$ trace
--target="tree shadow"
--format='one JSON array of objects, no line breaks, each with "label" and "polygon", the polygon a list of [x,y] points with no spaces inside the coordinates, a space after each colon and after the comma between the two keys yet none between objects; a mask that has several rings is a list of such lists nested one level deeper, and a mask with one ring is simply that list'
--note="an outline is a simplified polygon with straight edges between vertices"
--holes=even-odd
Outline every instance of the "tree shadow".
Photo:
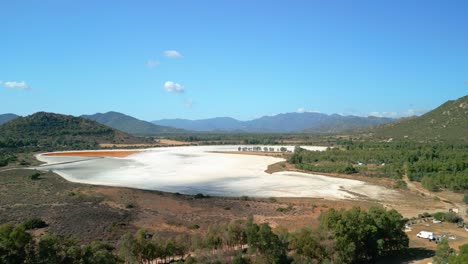
[{"label": "tree shadow", "polygon": [[424,248],[410,248],[405,251],[404,251],[397,255],[384,257],[376,261],[376,263],[380,264],[401,263],[408,263],[412,261],[424,259],[433,257],[435,255],[435,251]]}]

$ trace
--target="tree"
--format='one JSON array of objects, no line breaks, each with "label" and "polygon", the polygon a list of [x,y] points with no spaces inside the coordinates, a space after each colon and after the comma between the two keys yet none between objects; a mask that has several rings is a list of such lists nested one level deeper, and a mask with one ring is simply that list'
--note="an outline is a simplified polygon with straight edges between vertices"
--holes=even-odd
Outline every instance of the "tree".
[{"label": "tree", "polygon": [[398,252],[407,248],[409,240],[406,234],[403,230],[404,224],[404,219],[397,211],[393,210],[387,211],[382,208],[370,208],[368,212],[362,210],[358,206],[346,211],[342,210],[338,211],[331,209],[324,213],[320,219],[320,225],[323,230],[333,232],[340,257],[344,262],[368,262],[373,260],[378,257]]},{"label": "tree", "polygon": [[11,264],[19,263],[23,263],[23,261],[26,257],[26,251],[25,249],[28,244],[32,242],[32,238],[30,234],[26,232],[26,230],[23,225],[13,226],[9,224],[0,225],[0,263],[13,263]]},{"label": "tree", "polygon": [[442,238],[440,242],[438,243],[434,258],[433,259],[433,263],[436,264],[445,264],[449,263],[449,258],[452,254],[453,256],[453,249],[449,246],[447,238]]},{"label": "tree", "polygon": [[465,244],[459,247],[459,253],[457,256],[453,256],[449,257],[449,263],[452,264],[463,264],[468,263],[468,244]]}]

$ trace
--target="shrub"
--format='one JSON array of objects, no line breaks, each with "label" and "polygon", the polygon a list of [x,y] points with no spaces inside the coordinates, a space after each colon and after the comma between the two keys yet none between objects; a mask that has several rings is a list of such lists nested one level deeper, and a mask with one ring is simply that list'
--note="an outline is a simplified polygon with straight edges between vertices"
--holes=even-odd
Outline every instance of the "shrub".
[{"label": "shrub", "polygon": [[463,220],[459,215],[454,212],[450,212],[445,215],[445,220],[448,222],[453,223],[457,223]]},{"label": "shrub", "polygon": [[407,183],[403,180],[397,180],[394,184],[394,186],[393,187],[398,189],[407,188]]},{"label": "shrub", "polygon": [[465,192],[463,200],[465,204],[468,204],[468,192]]},{"label": "shrub", "polygon": [[41,174],[36,172],[36,173],[33,174],[28,177],[32,180],[38,180],[40,178]]},{"label": "shrub", "polygon": [[349,165],[345,167],[343,171],[344,173],[349,174],[357,173],[359,171],[356,168],[351,165]]},{"label": "shrub", "polygon": [[205,195],[201,193],[199,193],[195,195],[194,198],[195,199],[201,199],[210,198],[210,197],[209,195]]},{"label": "shrub", "polygon": [[23,223],[23,227],[24,226],[26,230],[36,229],[38,228],[42,228],[47,226],[46,222],[40,218],[36,218],[31,218],[27,220]]},{"label": "shrub", "polygon": [[445,212],[437,212],[433,214],[434,219],[438,220],[440,221],[445,220],[446,214]]},{"label": "shrub", "polygon": [[190,225],[189,228],[190,229],[195,230],[200,228],[201,227],[197,224],[192,224],[194,225]]},{"label": "shrub", "polygon": [[280,207],[276,209],[277,212],[281,212],[284,213],[292,211],[294,209],[292,205],[290,204],[286,207]]}]

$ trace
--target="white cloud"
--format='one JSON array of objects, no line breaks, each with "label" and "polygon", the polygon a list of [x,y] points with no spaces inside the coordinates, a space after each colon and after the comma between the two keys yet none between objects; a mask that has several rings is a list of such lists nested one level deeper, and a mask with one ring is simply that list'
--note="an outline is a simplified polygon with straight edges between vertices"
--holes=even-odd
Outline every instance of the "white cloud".
[{"label": "white cloud", "polygon": [[4,86],[6,88],[22,90],[29,90],[30,88],[30,86],[24,81],[19,82],[17,81],[0,81],[0,85]]},{"label": "white cloud", "polygon": [[183,55],[179,52],[175,50],[167,50],[163,52],[164,56],[170,58],[183,58]]},{"label": "white cloud", "polygon": [[304,113],[308,111],[304,108],[302,107],[300,108],[298,108],[297,111],[299,113]]},{"label": "white cloud", "polygon": [[320,113],[319,111],[315,110],[309,110],[303,107],[299,108],[295,111],[298,113]]},{"label": "white cloud", "polygon": [[179,93],[183,93],[185,91],[185,87],[178,83],[177,83],[170,81],[166,81],[164,84],[164,89],[168,92]]},{"label": "white cloud", "polygon": [[147,65],[148,68],[154,68],[158,66],[160,64],[159,61],[153,59],[149,59],[151,60],[148,60],[146,65]]}]

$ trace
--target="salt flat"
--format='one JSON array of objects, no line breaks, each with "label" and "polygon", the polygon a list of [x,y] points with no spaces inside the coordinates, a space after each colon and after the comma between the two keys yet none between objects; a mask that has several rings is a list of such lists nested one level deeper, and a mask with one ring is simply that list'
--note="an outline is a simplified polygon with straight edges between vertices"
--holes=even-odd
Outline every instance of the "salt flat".
[{"label": "salt flat", "polygon": [[[191,194],[200,193],[219,196],[285,197],[318,197],[330,199],[353,199],[358,198],[354,193],[373,199],[387,199],[391,196],[396,196],[397,192],[361,181],[295,172],[279,172],[271,174],[264,172],[268,165],[284,160],[276,157],[252,155],[242,155],[222,153],[213,153],[213,151],[237,151],[239,146],[185,146],[147,149],[124,158],[106,157],[101,158],[52,156],[38,155],[38,159],[47,163],[37,169],[46,170],[52,170],[68,180],[74,182],[112,186],[121,186],[134,188]],[[324,150],[324,148],[313,147],[308,149]],[[287,146],[288,150],[293,150],[294,146]],[[279,146],[270,146],[276,149]]]}]

